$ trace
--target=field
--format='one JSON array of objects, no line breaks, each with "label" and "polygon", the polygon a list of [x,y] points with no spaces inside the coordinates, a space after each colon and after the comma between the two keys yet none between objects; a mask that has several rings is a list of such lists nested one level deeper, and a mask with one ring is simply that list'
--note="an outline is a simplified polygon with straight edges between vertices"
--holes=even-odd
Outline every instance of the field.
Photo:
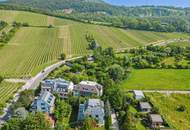
[{"label": "field", "polygon": [[188,42],[181,42],[175,43],[177,42],[174,43],[169,44],[172,45],[184,47],[190,47],[190,41]]},{"label": "field", "polygon": [[[169,125],[177,130],[189,130],[190,128],[190,106],[189,102],[190,98],[190,95],[186,95],[174,94],[170,95],[170,96],[156,93],[152,94],[148,93],[150,94],[146,94],[150,99],[154,106],[158,108],[160,113],[169,124]],[[184,112],[181,112],[177,111],[177,107],[181,106],[179,105],[184,105],[186,108]]]},{"label": "field", "polygon": [[[10,25],[14,21],[25,23],[29,23],[30,27],[20,28],[16,33],[9,43],[5,44],[5,46],[0,48],[0,75],[7,77],[19,78],[25,77],[29,77],[33,76],[47,66],[56,62],[57,62],[59,57],[61,53],[65,53],[67,56],[67,58],[82,55],[86,55],[90,53],[88,49],[88,44],[85,37],[86,34],[92,34],[96,40],[103,48],[110,47],[117,49],[140,46],[164,40],[176,38],[183,38],[185,39],[190,38],[189,34],[175,33],[162,33],[143,31],[129,30],[125,30],[116,28],[97,25],[86,24],[63,19],[56,18],[44,15],[34,13],[19,11],[10,11],[0,10],[0,19],[7,21]],[[47,28],[50,24],[54,26],[54,28]]]},{"label": "field", "polygon": [[136,89],[143,90],[156,90],[154,89],[163,90],[190,90],[190,70],[180,70],[162,69],[159,70],[155,69],[145,69],[143,70],[133,70],[129,78],[122,83],[121,83],[120,87],[126,90],[132,90]]},{"label": "field", "polygon": [[14,93],[18,90],[17,89],[22,85],[20,84],[14,84],[5,82],[1,82],[3,83],[0,83],[0,104],[5,104],[13,94]]}]

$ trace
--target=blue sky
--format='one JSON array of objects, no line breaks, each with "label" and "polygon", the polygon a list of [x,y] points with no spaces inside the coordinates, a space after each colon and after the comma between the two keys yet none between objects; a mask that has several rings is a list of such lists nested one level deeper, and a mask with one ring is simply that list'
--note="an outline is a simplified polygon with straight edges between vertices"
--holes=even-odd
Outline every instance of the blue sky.
[{"label": "blue sky", "polygon": [[105,0],[106,2],[117,5],[133,6],[146,5],[163,5],[170,6],[185,7],[190,7],[190,0]]}]

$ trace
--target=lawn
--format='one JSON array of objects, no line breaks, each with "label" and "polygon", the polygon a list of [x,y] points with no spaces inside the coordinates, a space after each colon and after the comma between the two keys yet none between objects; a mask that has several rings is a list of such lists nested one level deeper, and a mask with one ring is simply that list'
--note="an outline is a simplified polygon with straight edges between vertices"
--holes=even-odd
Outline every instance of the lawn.
[{"label": "lawn", "polygon": [[129,78],[128,79],[121,83],[120,87],[126,90],[132,90],[136,89],[143,90],[156,90],[154,89],[163,90],[190,90],[190,70],[181,70],[163,69],[158,69],[160,70],[154,69],[145,69],[143,70],[132,70],[132,72]]},{"label": "lawn", "polygon": [[172,43],[169,45],[172,45],[184,47],[190,47],[190,41],[188,42],[178,42]]},{"label": "lawn", "polygon": [[[189,130],[190,128],[190,105],[189,103],[190,99],[190,95],[187,95],[173,94],[169,96],[167,95],[155,93],[149,93],[145,95],[151,98],[150,99],[154,106],[158,108],[160,113],[169,124],[169,125],[177,130]],[[181,105],[184,105],[186,108],[184,112],[181,112],[177,111],[177,107]]]}]

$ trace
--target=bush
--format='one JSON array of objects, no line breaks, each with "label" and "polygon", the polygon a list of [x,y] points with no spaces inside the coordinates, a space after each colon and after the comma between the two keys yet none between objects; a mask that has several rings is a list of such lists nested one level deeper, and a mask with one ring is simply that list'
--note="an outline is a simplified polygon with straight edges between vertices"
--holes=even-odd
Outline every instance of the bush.
[{"label": "bush", "polygon": [[186,110],[186,106],[184,105],[181,105],[177,106],[177,111],[180,112],[184,112]]}]

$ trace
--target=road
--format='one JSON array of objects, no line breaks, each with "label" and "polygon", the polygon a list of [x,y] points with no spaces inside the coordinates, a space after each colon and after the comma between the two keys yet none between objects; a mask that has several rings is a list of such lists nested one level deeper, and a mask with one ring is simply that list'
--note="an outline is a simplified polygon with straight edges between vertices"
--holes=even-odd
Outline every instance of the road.
[{"label": "road", "polygon": [[111,116],[112,122],[112,124],[111,128],[114,130],[119,130],[119,127],[116,115],[113,109]]},{"label": "road", "polygon": [[[144,46],[146,46],[150,45],[157,46],[163,46],[167,45],[171,43],[180,42],[189,42],[190,40],[190,39],[171,39],[169,40],[162,40],[154,42],[149,43]],[[126,48],[122,48],[116,49],[116,53],[119,53],[127,51],[126,50],[138,48],[139,47],[128,47]]]},{"label": "road", "polygon": [[3,111],[4,111],[4,114],[0,116],[0,126],[8,120],[11,116],[11,112],[10,107],[13,103],[17,102],[20,96],[19,93],[25,90],[32,89],[36,89],[39,85],[41,81],[45,78],[54,70],[62,65],[67,61],[70,61],[75,60],[81,58],[81,56],[79,57],[72,58],[62,61],[61,61],[50,66],[45,68],[45,69],[37,74],[37,75],[26,82],[25,85],[24,85],[13,95],[13,99],[9,102],[11,103],[7,103],[6,106]]},{"label": "road", "polygon": [[146,93],[158,93],[169,94],[167,95],[172,94],[176,94],[174,93],[179,94],[190,94],[190,91],[186,91],[172,90],[139,90]]}]

